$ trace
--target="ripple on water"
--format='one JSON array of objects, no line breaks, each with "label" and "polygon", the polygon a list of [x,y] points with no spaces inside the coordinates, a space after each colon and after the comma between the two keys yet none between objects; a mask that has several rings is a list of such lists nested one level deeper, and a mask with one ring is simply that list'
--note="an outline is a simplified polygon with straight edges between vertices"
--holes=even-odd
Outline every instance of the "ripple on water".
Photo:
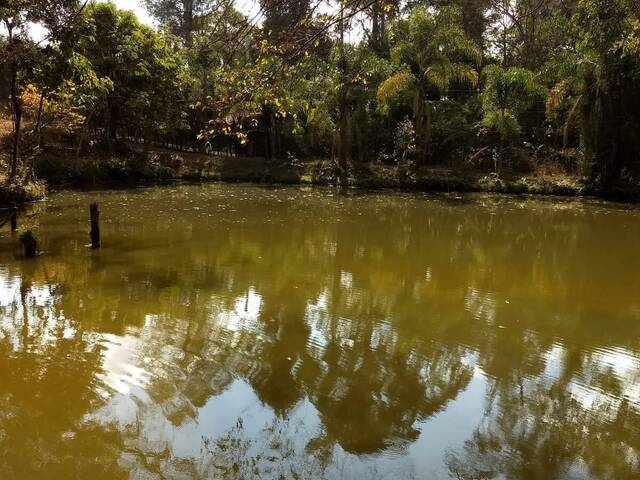
[{"label": "ripple on water", "polygon": [[[209,185],[51,195],[48,209],[35,207],[25,218],[38,231],[47,254],[30,263],[17,256],[14,236],[0,236],[0,449],[14,449],[4,458],[14,470],[25,465],[20,452],[38,452],[37,459],[69,459],[69,465],[98,456],[105,465],[117,464],[132,476],[203,479],[235,474],[277,479],[279,474],[311,478],[452,478],[452,466],[472,468],[460,478],[507,477],[514,471],[527,478],[587,478],[586,472],[613,472],[622,480],[638,478],[637,418],[640,413],[640,356],[636,348],[639,320],[637,242],[640,235],[639,210],[597,202],[544,201],[490,196],[339,193],[329,190]],[[87,204],[98,198],[104,222],[104,249],[87,252]],[[562,460],[549,466],[529,459]],[[115,440],[100,444],[101,434]]]}]

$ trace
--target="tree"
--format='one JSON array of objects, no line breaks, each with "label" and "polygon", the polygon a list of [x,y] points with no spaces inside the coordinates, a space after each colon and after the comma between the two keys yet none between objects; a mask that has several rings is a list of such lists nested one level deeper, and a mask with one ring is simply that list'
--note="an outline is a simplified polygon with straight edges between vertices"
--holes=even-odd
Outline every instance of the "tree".
[{"label": "tree", "polygon": [[159,22],[160,25],[167,28],[170,33],[180,38],[186,47],[191,47],[194,33],[203,30],[210,21],[210,17],[220,10],[233,6],[233,0],[144,0],[144,4],[150,15]]},{"label": "tree", "polygon": [[350,114],[347,103],[348,89],[348,63],[346,55],[345,37],[346,23],[344,2],[340,6],[340,14],[338,26],[338,59],[337,63],[339,75],[338,106],[338,142],[337,140],[338,165],[342,176],[345,174],[350,154],[350,145],[351,141],[350,134]]},{"label": "tree", "polygon": [[538,83],[534,73],[526,69],[515,67],[505,69],[497,65],[489,65],[482,71],[483,83],[482,102],[484,115],[481,124],[485,127],[498,133],[499,139],[499,150],[495,167],[497,173],[500,173],[504,146],[520,133],[520,125],[518,121],[518,116],[531,105],[534,100],[542,95],[543,89]]},{"label": "tree", "polygon": [[398,0],[357,0],[345,2],[345,8],[352,12],[364,14],[365,19],[360,22],[365,38],[367,45],[378,55],[385,58],[389,57],[388,29],[388,25],[399,12],[401,2]]},{"label": "tree", "polygon": [[461,26],[460,11],[454,7],[445,7],[432,11],[417,5],[409,14],[408,18],[397,20],[392,27],[391,39],[392,43],[391,52],[392,59],[399,70],[381,84],[378,91],[378,100],[384,107],[388,107],[390,101],[403,90],[410,89],[414,92],[413,119],[419,147],[426,158],[430,158],[432,147],[431,143],[432,125],[432,103],[440,100],[454,81],[465,81],[474,86],[478,83],[478,74],[473,66],[480,62],[481,52],[477,45],[466,36]]},{"label": "tree", "polygon": [[67,88],[69,83],[78,73],[85,79],[92,74],[91,67],[87,62],[79,61],[79,57],[74,51],[82,30],[82,18],[78,18],[78,22],[73,28],[67,29],[56,44],[47,44],[39,50],[38,58],[31,74],[33,81],[30,85],[38,90],[39,97],[35,123],[33,130],[35,137],[34,145],[32,151],[26,160],[25,179],[28,184],[33,179],[34,159],[40,152],[42,141],[42,131],[46,106],[52,107],[53,110],[70,107],[71,115],[75,114],[74,110],[63,97],[68,100],[74,97],[82,98],[81,90],[71,95]]},{"label": "tree", "polygon": [[263,26],[264,30],[272,34],[278,35],[296,29],[306,19],[310,12],[310,0],[259,0],[265,17]]},{"label": "tree", "polygon": [[488,21],[487,42],[503,66],[519,66],[534,70],[540,69],[549,58],[560,48],[566,45],[568,27],[567,23],[573,11],[575,5],[575,1],[557,0],[487,0],[488,13]]},{"label": "tree", "polygon": [[88,129],[100,107],[104,104],[106,97],[113,89],[113,82],[109,77],[97,75],[87,57],[75,52],[69,61],[71,71],[67,78],[54,94],[54,100],[64,109],[69,112],[74,112],[82,118],[82,124],[76,151],[76,157],[80,156],[86,140]]},{"label": "tree", "polygon": [[448,6],[453,6],[458,8],[461,12],[461,21],[462,27],[468,37],[474,41],[478,46],[484,46],[487,38],[486,33],[488,27],[492,20],[491,10],[495,10],[495,0],[415,0],[407,2],[409,6],[416,4],[423,4],[440,8]]},{"label": "tree", "polygon": [[22,92],[31,79],[35,67],[38,60],[42,42],[36,43],[30,38],[28,26],[30,22],[39,23],[43,25],[46,32],[45,38],[53,49],[74,24],[86,4],[82,4],[77,0],[6,0],[0,8],[0,22],[6,32],[6,40],[0,43],[4,47],[0,55],[0,59],[7,67],[13,126],[13,137],[9,176],[9,180],[14,180],[18,173],[18,164],[20,157],[20,149],[23,109],[21,98]]},{"label": "tree", "polygon": [[630,159],[636,158],[640,142],[635,134],[640,126],[636,108],[640,100],[636,84],[640,76],[640,59],[634,53],[634,43],[637,33],[637,2],[633,0],[579,0],[573,20],[577,33],[577,52],[582,62],[589,67],[581,69],[584,99],[582,103],[581,114],[585,152],[588,160],[594,164],[593,180],[601,188],[606,188],[619,179],[621,173]]},{"label": "tree", "polygon": [[217,91],[225,70],[237,67],[246,57],[248,46],[248,42],[240,40],[243,36],[246,18],[231,5],[221,5],[199,23],[199,30],[191,34],[191,45],[182,50],[186,61],[185,90],[185,96],[190,105],[188,121],[193,137],[206,128],[206,122],[212,117],[205,107],[209,98],[213,98]]},{"label": "tree", "polygon": [[100,3],[88,7],[86,13],[87,31],[78,45],[77,52],[89,62],[98,79],[110,79],[112,87],[104,97],[104,102],[92,112],[92,123],[102,131],[102,138],[109,145],[117,138],[118,130],[122,128],[124,133],[140,132],[150,134],[180,129],[183,124],[183,107],[181,87],[183,58],[173,51],[160,34],[139,23],[131,12],[118,10],[113,4]]}]

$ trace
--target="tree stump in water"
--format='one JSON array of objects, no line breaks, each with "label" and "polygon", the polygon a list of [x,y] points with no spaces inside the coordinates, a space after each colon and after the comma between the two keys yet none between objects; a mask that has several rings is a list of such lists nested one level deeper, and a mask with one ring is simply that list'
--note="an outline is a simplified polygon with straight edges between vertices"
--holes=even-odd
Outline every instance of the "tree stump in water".
[{"label": "tree stump in water", "polygon": [[25,257],[29,258],[33,258],[37,256],[37,241],[33,233],[29,230],[21,234],[20,240],[24,248]]},{"label": "tree stump in water", "polygon": [[98,203],[92,203],[90,206],[90,217],[91,231],[90,229],[91,247],[95,249],[100,248],[101,244],[100,238],[99,215]]}]

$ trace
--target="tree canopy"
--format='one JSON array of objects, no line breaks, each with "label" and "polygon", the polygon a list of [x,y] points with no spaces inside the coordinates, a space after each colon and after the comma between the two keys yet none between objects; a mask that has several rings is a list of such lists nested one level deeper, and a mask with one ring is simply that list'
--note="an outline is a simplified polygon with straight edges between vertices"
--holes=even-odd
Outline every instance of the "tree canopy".
[{"label": "tree canopy", "polygon": [[[0,7],[0,40],[4,109],[11,115],[13,128],[8,176],[30,175],[32,159],[41,153],[41,131],[52,116],[72,113],[76,154],[101,148],[112,151],[115,142],[135,139],[166,144],[188,144],[192,150],[211,152],[230,149],[238,155],[334,159],[336,171],[346,173],[377,161],[392,165],[408,159],[414,170],[444,164],[461,169],[473,164],[481,168],[483,157],[500,160],[493,170],[513,169],[526,157],[528,164],[553,163],[602,187],[640,174],[639,133],[640,23],[637,0],[467,0],[413,1],[371,0],[283,2],[260,1],[258,12],[249,12],[233,0],[144,0],[155,26],[142,25],[131,12],[121,11],[111,4],[68,0],[13,1]],[[30,24],[42,24],[46,33],[44,41],[32,39]],[[33,110],[38,112],[23,133],[22,117]],[[30,98],[39,99],[40,108],[29,108]]]}]

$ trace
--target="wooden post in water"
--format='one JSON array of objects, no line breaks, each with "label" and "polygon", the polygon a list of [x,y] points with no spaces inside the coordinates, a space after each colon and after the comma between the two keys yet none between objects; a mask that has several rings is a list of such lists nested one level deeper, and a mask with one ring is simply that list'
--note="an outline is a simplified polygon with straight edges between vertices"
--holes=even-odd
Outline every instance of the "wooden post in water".
[{"label": "wooden post in water", "polygon": [[17,207],[15,201],[12,205],[11,213],[10,217],[11,231],[16,233],[17,229]]},{"label": "wooden post in water", "polygon": [[100,236],[99,217],[99,213],[98,204],[94,202],[90,206],[90,220],[91,228],[90,232],[91,242],[91,248],[98,249],[101,245]]}]

